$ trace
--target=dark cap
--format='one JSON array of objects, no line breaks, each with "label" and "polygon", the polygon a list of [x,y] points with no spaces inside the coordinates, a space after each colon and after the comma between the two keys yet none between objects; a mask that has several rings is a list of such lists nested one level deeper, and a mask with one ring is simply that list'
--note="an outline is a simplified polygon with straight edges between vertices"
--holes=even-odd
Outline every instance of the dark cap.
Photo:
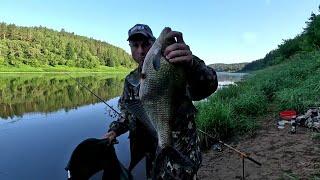
[{"label": "dark cap", "polygon": [[153,35],[152,31],[148,25],[142,24],[137,24],[131,28],[128,32],[128,40],[127,38],[128,42],[131,38],[132,37],[137,34],[141,34],[143,35],[149,39],[155,40],[156,39]]}]

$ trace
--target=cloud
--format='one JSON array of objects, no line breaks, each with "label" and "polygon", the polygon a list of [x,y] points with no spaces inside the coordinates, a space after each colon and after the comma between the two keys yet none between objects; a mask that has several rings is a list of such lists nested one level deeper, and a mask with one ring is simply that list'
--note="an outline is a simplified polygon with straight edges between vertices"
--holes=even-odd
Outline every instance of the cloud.
[{"label": "cloud", "polygon": [[253,32],[244,32],[242,36],[242,38],[244,42],[244,43],[249,44],[255,44],[257,41],[257,34]]}]

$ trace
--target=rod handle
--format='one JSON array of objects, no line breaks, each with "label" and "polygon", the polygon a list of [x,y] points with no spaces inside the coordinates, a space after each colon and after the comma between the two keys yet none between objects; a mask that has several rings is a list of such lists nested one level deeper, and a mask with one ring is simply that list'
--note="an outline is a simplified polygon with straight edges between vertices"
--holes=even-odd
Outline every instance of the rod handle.
[{"label": "rod handle", "polygon": [[248,156],[246,158],[258,165],[260,166],[263,165],[259,162]]}]

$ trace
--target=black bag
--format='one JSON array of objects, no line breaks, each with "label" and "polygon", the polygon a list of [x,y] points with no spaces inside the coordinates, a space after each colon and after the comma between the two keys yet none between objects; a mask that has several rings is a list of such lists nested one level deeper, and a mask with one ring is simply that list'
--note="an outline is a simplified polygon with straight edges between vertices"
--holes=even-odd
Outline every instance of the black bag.
[{"label": "black bag", "polygon": [[65,169],[68,173],[68,180],[88,180],[92,176],[98,172],[104,170],[102,180],[131,180],[132,178],[130,173],[119,161],[116,155],[113,145],[109,143],[107,139],[100,139],[90,138],[83,141],[77,146],[73,152],[66,168]]}]

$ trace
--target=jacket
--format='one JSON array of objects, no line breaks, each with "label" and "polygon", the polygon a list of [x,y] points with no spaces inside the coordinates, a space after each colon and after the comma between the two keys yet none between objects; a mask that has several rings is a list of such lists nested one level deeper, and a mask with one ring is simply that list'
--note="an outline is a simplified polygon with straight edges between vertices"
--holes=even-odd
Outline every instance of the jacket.
[{"label": "jacket", "polygon": [[[188,174],[186,175],[184,171],[190,172],[192,174],[196,173],[201,164],[202,159],[200,149],[200,144],[196,129],[195,118],[197,110],[191,101],[197,101],[205,98],[212,94],[217,89],[218,83],[216,72],[210,67],[206,66],[204,62],[197,57],[193,55],[193,63],[191,67],[187,69],[187,84],[185,93],[178,97],[179,101],[179,105],[176,109],[174,114],[175,117],[173,123],[172,135],[174,147],[184,156],[189,159],[194,163],[193,167],[183,170],[179,170],[182,174],[177,174],[166,175],[166,173],[158,172],[166,177],[160,177],[162,178],[167,178],[172,175],[181,178],[188,178]],[[125,119],[119,119],[111,123],[109,131],[115,131],[118,136],[128,131],[129,131],[131,157],[131,161],[129,169],[130,171],[145,155],[147,158],[147,175],[151,177],[152,163],[154,163],[154,158],[155,147],[151,145],[154,140],[150,138],[144,129],[143,125],[126,109],[125,104],[128,101],[139,99],[140,75],[139,69],[137,68],[131,72],[126,76],[122,95],[119,100],[119,107],[121,112],[121,116]],[[173,170],[171,167],[168,171]],[[173,164],[176,162],[171,162],[169,163]],[[180,167],[180,165],[175,167]]]}]

